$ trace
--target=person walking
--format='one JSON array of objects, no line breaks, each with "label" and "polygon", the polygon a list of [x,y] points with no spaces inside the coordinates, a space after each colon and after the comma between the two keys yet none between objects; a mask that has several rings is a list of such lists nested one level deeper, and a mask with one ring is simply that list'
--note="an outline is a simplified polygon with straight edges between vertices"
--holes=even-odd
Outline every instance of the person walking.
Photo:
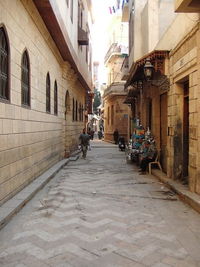
[{"label": "person walking", "polygon": [[119,144],[118,143],[119,134],[118,129],[116,129],[113,134],[113,136],[115,144]]},{"label": "person walking", "polygon": [[90,140],[90,136],[87,134],[85,129],[82,130],[84,131],[80,134],[79,138],[82,152],[82,156],[85,160],[86,157],[89,144]]}]

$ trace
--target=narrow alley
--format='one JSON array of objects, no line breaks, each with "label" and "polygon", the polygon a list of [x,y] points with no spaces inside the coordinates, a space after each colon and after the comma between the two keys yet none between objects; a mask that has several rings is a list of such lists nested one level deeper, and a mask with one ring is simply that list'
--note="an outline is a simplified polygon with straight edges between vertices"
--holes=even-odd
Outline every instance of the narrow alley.
[{"label": "narrow alley", "polygon": [[200,215],[183,203],[161,183],[152,176],[148,175],[138,175],[137,167],[126,163],[124,152],[120,152],[115,145],[98,141],[92,141],[92,149],[88,153],[86,160],[81,158],[67,165],[2,229],[0,233],[0,266],[18,267],[33,266],[41,267],[46,266],[66,267],[70,266],[89,267],[133,266],[138,267],[148,266],[161,267],[175,266],[186,267],[200,266]]}]

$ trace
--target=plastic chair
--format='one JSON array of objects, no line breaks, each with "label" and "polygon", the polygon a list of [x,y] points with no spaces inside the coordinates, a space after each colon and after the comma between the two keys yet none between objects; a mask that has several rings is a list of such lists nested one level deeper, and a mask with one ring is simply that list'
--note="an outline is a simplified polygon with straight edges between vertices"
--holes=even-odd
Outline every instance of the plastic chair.
[{"label": "plastic chair", "polygon": [[151,174],[152,166],[153,165],[157,165],[162,172],[162,168],[161,165],[159,161],[160,155],[160,150],[159,152],[158,150],[157,155],[154,161],[150,162],[148,166],[149,170],[149,174]]}]

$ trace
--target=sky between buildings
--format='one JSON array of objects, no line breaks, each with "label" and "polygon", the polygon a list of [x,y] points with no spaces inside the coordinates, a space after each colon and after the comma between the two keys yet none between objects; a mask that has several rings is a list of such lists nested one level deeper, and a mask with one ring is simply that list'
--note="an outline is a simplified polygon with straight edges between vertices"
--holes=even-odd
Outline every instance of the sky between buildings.
[{"label": "sky between buildings", "polygon": [[106,47],[107,37],[106,29],[108,24],[109,24],[109,21],[114,14],[117,4],[121,4],[124,0],[92,0],[93,6],[93,10],[95,21],[93,28],[93,60],[95,61],[99,61],[100,65],[99,70],[99,77],[100,83],[106,82],[106,76],[105,71],[103,67],[103,63],[105,54],[106,53],[108,48]]}]

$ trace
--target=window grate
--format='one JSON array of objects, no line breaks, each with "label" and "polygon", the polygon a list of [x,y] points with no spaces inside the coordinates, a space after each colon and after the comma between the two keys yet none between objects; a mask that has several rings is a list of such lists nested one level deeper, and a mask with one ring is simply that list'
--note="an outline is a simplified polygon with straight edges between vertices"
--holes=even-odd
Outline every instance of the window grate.
[{"label": "window grate", "polygon": [[51,112],[50,105],[50,77],[48,72],[46,79],[46,112],[50,112],[49,113]]},{"label": "window grate", "polygon": [[8,67],[9,61],[9,57],[8,44],[5,32],[3,28],[0,28],[0,98],[8,100],[9,99],[8,82],[8,75],[9,65]]},{"label": "window grate", "polygon": [[57,115],[58,113],[58,96],[57,93],[58,95],[57,90],[57,83],[55,80],[54,91],[54,115]]},{"label": "window grate", "polygon": [[22,105],[29,106],[30,106],[30,73],[29,60],[27,51],[26,50],[23,54],[22,59],[22,63],[21,67],[22,71],[21,76],[21,81],[22,99]]}]

